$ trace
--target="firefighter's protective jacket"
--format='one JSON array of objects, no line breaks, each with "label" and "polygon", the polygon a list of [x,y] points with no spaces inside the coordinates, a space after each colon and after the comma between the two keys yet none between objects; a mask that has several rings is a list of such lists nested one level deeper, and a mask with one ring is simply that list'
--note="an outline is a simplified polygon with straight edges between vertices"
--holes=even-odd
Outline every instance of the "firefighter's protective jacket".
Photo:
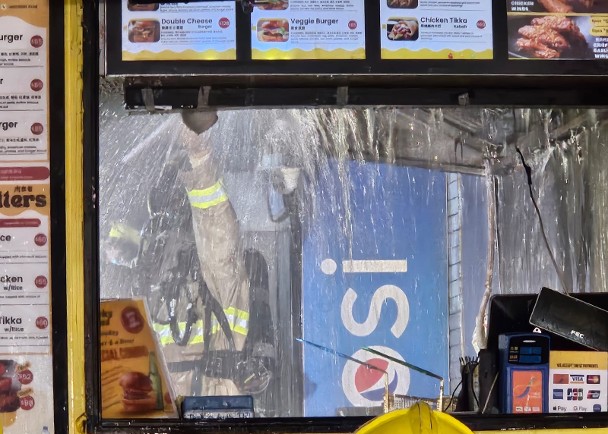
[{"label": "firefighter's protective jacket", "polygon": [[[249,328],[249,284],[243,263],[239,243],[239,230],[237,217],[218,174],[212,151],[211,135],[208,131],[199,135],[185,127],[181,139],[189,153],[190,169],[180,171],[180,177],[186,189],[192,212],[192,224],[203,277],[212,295],[222,306],[229,322],[237,352],[242,351]],[[217,350],[230,350],[228,340],[216,320],[213,325],[210,349]]]}]

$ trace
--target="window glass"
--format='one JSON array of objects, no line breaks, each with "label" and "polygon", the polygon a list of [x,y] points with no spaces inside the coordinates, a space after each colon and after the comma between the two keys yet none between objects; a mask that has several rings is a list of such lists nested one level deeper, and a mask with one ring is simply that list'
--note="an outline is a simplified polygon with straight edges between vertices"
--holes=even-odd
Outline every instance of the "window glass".
[{"label": "window glass", "polygon": [[100,287],[102,299],[144,298],[174,395],[252,395],[256,417],[291,417],[371,415],[421,399],[451,411],[484,409],[486,413],[502,411],[500,400],[486,397],[495,375],[484,381],[476,368],[479,352],[488,346],[488,296],[492,294],[536,294],[542,287],[571,292],[595,292],[605,288],[606,266],[605,112],[595,110],[443,108],[259,109],[132,115],[123,110],[121,94],[104,92],[101,97],[99,168]]}]

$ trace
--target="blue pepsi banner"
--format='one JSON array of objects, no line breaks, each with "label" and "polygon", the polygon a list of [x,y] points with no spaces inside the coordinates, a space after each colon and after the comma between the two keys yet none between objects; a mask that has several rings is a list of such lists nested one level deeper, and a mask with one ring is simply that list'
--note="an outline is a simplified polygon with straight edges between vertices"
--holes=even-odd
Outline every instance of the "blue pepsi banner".
[{"label": "blue pepsi banner", "polygon": [[[439,380],[368,352],[364,348],[369,347],[447,378],[449,365],[448,342],[448,315],[446,183],[444,174],[423,169],[381,164],[351,162],[343,163],[331,162],[315,182],[303,241],[303,339],[314,344],[303,344],[305,387],[305,416],[335,416],[354,407],[382,407],[386,380],[392,394],[436,399],[439,395]],[[371,370],[366,364],[378,367]]]}]

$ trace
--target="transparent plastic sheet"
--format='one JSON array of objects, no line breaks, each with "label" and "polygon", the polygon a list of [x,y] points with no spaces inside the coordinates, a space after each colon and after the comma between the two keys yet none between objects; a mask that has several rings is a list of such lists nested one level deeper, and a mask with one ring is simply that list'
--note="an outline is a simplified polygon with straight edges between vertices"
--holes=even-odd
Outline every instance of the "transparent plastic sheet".
[{"label": "transparent plastic sheet", "polygon": [[[606,128],[596,120],[596,111],[538,111],[531,113],[534,120],[527,135],[516,142],[524,149],[524,162],[530,167],[533,194],[538,205],[545,232],[544,236],[530,194],[526,172],[515,145],[507,147],[513,159],[521,161],[507,173],[497,177],[498,229],[498,293],[535,293],[542,286],[569,292],[582,292],[605,291],[604,269],[602,245],[604,237],[598,230],[604,218],[601,210],[605,200],[603,181],[606,171],[601,165],[605,158],[603,151],[605,139],[602,133]],[[550,255],[555,256],[556,270]],[[544,240],[545,235],[550,248]]]},{"label": "transparent plastic sheet", "polygon": [[[218,124],[212,128],[214,169],[220,172],[239,224],[239,254],[252,249],[262,254],[266,278],[262,289],[252,292],[252,323],[257,322],[255,335],[272,357],[272,380],[254,394],[258,416],[325,416],[374,413],[381,409],[384,378],[354,367],[355,389],[345,390],[346,356],[365,355],[361,348],[378,344],[376,329],[387,335],[401,313],[398,294],[373,305],[374,288],[351,306],[354,317],[345,323],[343,294],[368,282],[379,289],[386,280],[361,280],[338,270],[347,263],[333,259],[337,250],[347,262],[375,252],[375,258],[400,259],[402,245],[410,238],[441,234],[441,241],[431,243],[444,253],[435,263],[436,270],[422,272],[416,268],[426,253],[414,250],[407,256],[408,272],[415,281],[405,290],[410,298],[408,330],[425,330],[415,323],[425,317],[434,333],[427,338],[441,343],[447,395],[457,392],[461,357],[475,355],[471,345],[474,325],[489,269],[492,274],[491,293],[535,293],[543,286],[574,291],[604,291],[606,238],[603,206],[606,201],[603,131],[600,112],[581,110],[368,108],[364,109],[294,109],[221,111]],[[136,239],[150,218],[149,195],[165,168],[181,151],[183,125],[179,114],[126,114],[120,94],[102,93],[100,123],[100,279],[102,298],[145,296],[156,319],[167,321],[168,304],[163,302],[162,277],[136,267],[137,253],[115,243],[117,222],[132,228]],[[202,340],[183,346],[171,341],[171,331],[161,323],[157,329],[159,340],[166,339],[164,349],[178,394],[199,394],[205,377],[199,369],[205,349]],[[406,373],[411,383],[393,387],[392,394],[437,399],[438,384],[409,369]],[[429,232],[418,209],[435,204],[445,220],[442,232]],[[487,265],[488,204],[496,203],[494,264]],[[559,272],[553,265],[529,192],[525,166],[531,167],[533,192]],[[186,289],[195,300],[198,321],[192,329],[192,336],[199,335],[205,308],[191,280]],[[407,212],[386,206],[400,188],[410,207]],[[424,350],[405,358],[408,362],[427,367],[431,353]],[[367,321],[372,328],[357,341],[343,329],[355,329]],[[175,238],[192,244],[191,227],[177,228]],[[441,286],[428,286],[424,279],[433,272],[446,281]],[[297,339],[313,336],[326,344],[321,350]],[[428,287],[443,291],[441,296],[431,291],[417,300],[413,294]],[[360,209],[369,209],[373,216],[362,225]],[[324,371],[323,382],[313,375],[311,366]],[[372,234],[364,249],[359,242],[361,234]],[[445,311],[435,312],[440,298],[445,297]],[[389,380],[394,380],[403,372],[391,368]],[[412,221],[410,236],[399,225]],[[494,200],[488,200],[486,191],[495,192]]]}]

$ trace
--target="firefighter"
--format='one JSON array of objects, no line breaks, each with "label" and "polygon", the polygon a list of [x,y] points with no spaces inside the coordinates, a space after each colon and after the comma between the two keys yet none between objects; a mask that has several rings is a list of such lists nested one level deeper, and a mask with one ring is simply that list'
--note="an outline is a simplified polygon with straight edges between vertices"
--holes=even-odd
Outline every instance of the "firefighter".
[{"label": "firefighter", "polygon": [[[208,349],[216,354],[227,354],[243,352],[249,329],[250,314],[249,309],[249,284],[247,275],[239,249],[239,228],[235,212],[219,177],[213,153],[212,133],[213,127],[218,121],[217,113],[212,111],[183,110],[182,117],[185,128],[180,138],[181,144],[187,155],[189,164],[180,170],[179,176],[186,190],[192,213],[192,224],[202,276],[212,295],[224,311],[231,333],[224,331],[215,317],[212,326],[211,341]],[[218,357],[217,371],[203,378],[203,395],[233,395],[242,393],[230,376],[230,357]]]},{"label": "firefighter", "polygon": [[[271,369],[275,355],[270,314],[262,308],[267,321],[250,335],[250,292],[248,269],[259,293],[269,290],[266,276],[259,269],[267,268],[260,255],[242,254],[239,249],[239,230],[236,215],[218,175],[212,152],[211,129],[219,119],[216,112],[185,111],[182,116],[185,127],[178,139],[179,143],[148,195],[148,211],[150,219],[140,234],[136,231],[115,230],[116,234],[134,244],[136,234],[142,238],[137,264],[140,285],[149,300],[155,328],[172,375],[180,394],[229,395],[248,393],[256,394],[265,390],[272,376]],[[187,337],[178,343],[174,339],[174,334],[167,323],[162,323],[163,306],[153,301],[151,289],[157,287],[154,292],[170,301],[176,299],[174,310],[195,309],[198,317]],[[175,283],[195,268],[198,279],[214,300],[201,297],[199,284],[193,282],[189,295],[172,293],[172,288],[185,287]],[[214,307],[211,324],[204,324],[202,304]],[[182,311],[178,325],[182,332],[184,315]],[[189,252],[194,252],[194,261]]]}]

